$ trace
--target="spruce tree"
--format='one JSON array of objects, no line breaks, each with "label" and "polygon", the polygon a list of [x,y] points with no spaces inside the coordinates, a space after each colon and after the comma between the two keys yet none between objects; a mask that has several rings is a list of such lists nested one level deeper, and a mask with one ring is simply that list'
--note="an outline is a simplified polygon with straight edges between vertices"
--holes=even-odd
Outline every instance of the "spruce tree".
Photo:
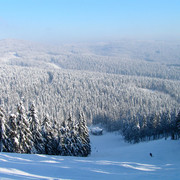
[{"label": "spruce tree", "polygon": [[160,119],[161,125],[161,130],[162,132],[161,133],[166,140],[167,138],[170,134],[171,128],[170,130],[171,119],[169,111],[166,112],[162,112],[160,117],[161,121]]},{"label": "spruce tree", "polygon": [[80,130],[79,127],[79,123],[76,123],[74,130],[75,135],[74,138],[75,136],[76,149],[76,153],[77,155],[75,156],[84,156],[84,147],[82,146],[84,146],[80,137],[79,130]]},{"label": "spruce tree", "polygon": [[19,145],[17,130],[16,120],[16,116],[15,114],[11,114],[9,117],[8,125],[7,128],[6,132],[7,140],[7,146],[8,148],[7,150],[8,152],[12,152],[16,153],[20,151],[18,151]]},{"label": "spruce tree", "polygon": [[40,122],[38,118],[36,109],[34,104],[33,102],[29,110],[29,113],[28,118],[29,116],[30,129],[32,136],[33,147],[32,148],[32,153],[33,153],[37,154],[36,153],[40,154],[43,153],[43,138],[41,132],[41,127]]},{"label": "spruce tree", "polygon": [[171,131],[171,138],[172,140],[176,140],[177,138],[177,129],[178,131],[177,124],[178,124],[177,121],[177,116],[176,112],[171,112],[171,123],[170,127]]},{"label": "spruce tree", "polygon": [[25,111],[25,109],[23,105],[23,104],[22,100],[17,106],[17,130],[19,145],[18,151],[21,153],[31,153],[33,143],[32,142],[32,135],[30,131],[29,124],[29,123],[26,116]]},{"label": "spruce tree", "polygon": [[74,120],[71,118],[71,115],[68,120],[69,133],[68,134],[69,139],[70,143],[70,150],[72,155],[75,156],[83,156],[79,153],[80,149],[82,149],[82,143],[80,143],[78,137],[78,133],[76,129]]},{"label": "spruce tree", "polygon": [[83,151],[84,145],[83,147],[82,141],[78,135],[78,131],[77,133],[78,128],[76,128],[74,120],[70,117],[72,116],[70,114],[69,117],[66,122],[65,120],[64,120],[61,125],[60,132],[60,142],[58,148],[60,155],[67,156],[83,156],[84,152]]},{"label": "spruce tree", "polygon": [[71,126],[72,120],[70,114],[69,117],[67,120],[67,125],[66,123],[64,138],[63,137],[64,141],[64,149],[65,151],[63,152],[65,156],[73,156],[72,143],[71,130]]},{"label": "spruce tree", "polygon": [[140,132],[141,141],[142,140],[146,140],[146,136],[148,135],[147,132],[147,118],[144,114],[142,121],[142,126]]},{"label": "spruce tree", "polygon": [[42,123],[42,127],[41,129],[43,140],[43,153],[45,154],[52,155],[53,153],[53,143],[52,145],[53,139],[53,132],[52,128],[49,118],[48,114],[47,116],[46,114]]},{"label": "spruce tree", "polygon": [[133,143],[138,143],[140,140],[140,127],[138,119],[136,122],[135,120],[132,126],[133,138]]},{"label": "spruce tree", "polygon": [[180,112],[179,112],[176,118],[177,129],[178,135],[178,139],[180,136]]},{"label": "spruce tree", "polygon": [[82,144],[83,152],[82,156],[88,156],[91,152],[91,150],[90,141],[88,128],[86,124],[86,119],[84,117],[83,113],[80,113],[79,116],[79,124],[78,131],[80,139]]},{"label": "spruce tree", "polygon": [[167,138],[170,134],[171,130],[171,115],[169,110],[166,115],[166,123],[167,121],[166,126],[166,133],[165,137]]},{"label": "spruce tree", "polygon": [[0,109],[0,152],[5,151],[7,151],[6,140],[7,139],[5,131],[6,131],[5,126],[6,118],[5,117],[5,113],[3,109],[1,107]]},{"label": "spruce tree", "polygon": [[66,156],[67,154],[66,143],[65,145],[66,142],[67,130],[66,126],[67,128],[66,121],[64,120],[61,125],[60,130],[60,136],[58,148],[58,154],[63,155],[61,156]]},{"label": "spruce tree", "polygon": [[52,127],[53,138],[52,141],[52,150],[53,150],[52,154],[57,155],[59,154],[58,150],[59,140],[60,142],[60,137],[59,124],[55,121],[57,120],[53,120]]}]

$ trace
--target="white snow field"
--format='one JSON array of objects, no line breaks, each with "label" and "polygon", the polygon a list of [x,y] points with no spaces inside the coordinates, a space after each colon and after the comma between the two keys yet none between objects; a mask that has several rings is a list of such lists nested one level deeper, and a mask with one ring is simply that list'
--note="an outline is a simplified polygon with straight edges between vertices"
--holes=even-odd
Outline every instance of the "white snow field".
[{"label": "white snow field", "polygon": [[[91,136],[92,152],[91,156],[85,158],[79,157],[47,156],[49,155],[30,155],[24,154],[4,153],[0,153],[0,179],[52,179],[91,180],[97,179],[102,180],[106,179],[111,180],[146,180],[151,179],[156,180],[160,179],[167,180],[180,180],[180,141],[164,140],[164,139],[155,141],[139,143],[140,144],[129,144],[124,142],[121,136],[115,133],[106,133],[102,136]],[[149,156],[150,151],[153,155],[153,158]]]}]

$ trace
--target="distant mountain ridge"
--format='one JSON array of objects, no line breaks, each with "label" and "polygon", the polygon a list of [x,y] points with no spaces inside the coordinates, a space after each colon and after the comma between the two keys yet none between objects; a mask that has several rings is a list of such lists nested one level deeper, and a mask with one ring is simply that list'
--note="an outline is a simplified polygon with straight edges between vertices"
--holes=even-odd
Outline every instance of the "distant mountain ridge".
[{"label": "distant mountain ridge", "polygon": [[[19,40],[7,39],[9,40],[0,40],[0,63],[2,64],[31,67],[35,67],[49,69],[57,68],[64,69],[70,69],[105,73],[127,75],[133,75],[140,76],[153,77],[165,79],[180,79],[180,73],[179,69],[180,61],[180,42],[146,41],[139,41],[131,40],[127,41],[123,40],[118,42],[91,43],[87,43],[56,45],[49,45],[35,43]],[[176,64],[176,66],[172,66],[172,64]]]}]

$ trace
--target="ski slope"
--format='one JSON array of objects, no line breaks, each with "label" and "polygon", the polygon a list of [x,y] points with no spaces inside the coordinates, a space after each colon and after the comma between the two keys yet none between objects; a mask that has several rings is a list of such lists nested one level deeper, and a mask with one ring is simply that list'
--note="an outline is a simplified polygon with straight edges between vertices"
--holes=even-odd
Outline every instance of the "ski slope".
[{"label": "ski slope", "polygon": [[[155,141],[139,143],[140,144],[130,144],[126,143],[122,140],[121,136],[115,133],[106,133],[102,136],[91,136],[92,155],[86,158],[78,157],[66,157],[58,156],[38,155],[17,154],[9,153],[0,153],[0,179],[59,179],[84,180],[84,179],[91,180],[98,179],[122,180],[151,179],[176,180],[180,179],[180,141],[164,140],[164,139]],[[153,155],[153,158],[149,156],[150,151]]]}]

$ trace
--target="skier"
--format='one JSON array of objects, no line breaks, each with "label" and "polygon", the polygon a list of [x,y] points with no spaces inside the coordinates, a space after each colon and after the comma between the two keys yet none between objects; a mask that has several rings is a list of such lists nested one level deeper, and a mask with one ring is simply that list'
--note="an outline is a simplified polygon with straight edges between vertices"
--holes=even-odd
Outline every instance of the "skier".
[{"label": "skier", "polygon": [[152,153],[150,153],[151,158],[152,157]]}]

